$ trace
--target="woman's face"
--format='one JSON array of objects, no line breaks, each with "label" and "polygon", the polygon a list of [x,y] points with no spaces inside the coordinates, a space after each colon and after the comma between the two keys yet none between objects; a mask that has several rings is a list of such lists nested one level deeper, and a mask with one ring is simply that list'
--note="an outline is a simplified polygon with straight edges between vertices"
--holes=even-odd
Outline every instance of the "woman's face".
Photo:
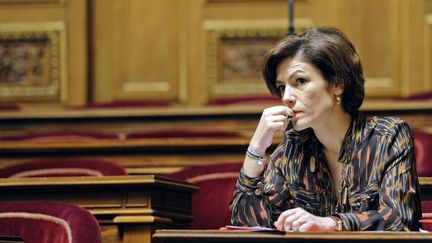
[{"label": "woman's face", "polygon": [[315,66],[298,58],[297,57],[284,59],[277,67],[276,72],[276,86],[281,93],[283,103],[294,111],[294,117],[292,120],[293,128],[299,131],[310,127],[314,129],[323,126],[325,121],[329,122],[332,115],[337,109],[342,109],[341,106],[336,104],[336,95],[340,95],[343,90],[333,85],[329,85],[320,72]]}]

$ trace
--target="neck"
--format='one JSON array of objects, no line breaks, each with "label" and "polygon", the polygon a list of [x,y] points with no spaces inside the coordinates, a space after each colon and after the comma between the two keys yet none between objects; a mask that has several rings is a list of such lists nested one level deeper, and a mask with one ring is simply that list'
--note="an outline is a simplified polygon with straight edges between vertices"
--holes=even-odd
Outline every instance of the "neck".
[{"label": "neck", "polygon": [[326,152],[339,154],[340,149],[346,133],[350,125],[351,121],[351,116],[346,112],[341,110],[333,113],[331,116],[332,117],[326,120],[321,126],[313,129],[315,134],[317,138],[323,146],[325,151]]}]

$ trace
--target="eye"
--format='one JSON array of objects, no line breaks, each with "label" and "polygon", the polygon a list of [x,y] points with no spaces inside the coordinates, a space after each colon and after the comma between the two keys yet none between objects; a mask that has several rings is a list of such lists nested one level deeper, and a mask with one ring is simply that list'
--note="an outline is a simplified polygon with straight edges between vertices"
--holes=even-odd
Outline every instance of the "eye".
[{"label": "eye", "polygon": [[277,88],[280,94],[283,94],[285,90],[285,85],[280,85],[278,86],[277,87]]},{"label": "eye", "polygon": [[307,82],[306,79],[302,78],[297,78],[296,81],[298,85],[302,85],[306,83]]}]

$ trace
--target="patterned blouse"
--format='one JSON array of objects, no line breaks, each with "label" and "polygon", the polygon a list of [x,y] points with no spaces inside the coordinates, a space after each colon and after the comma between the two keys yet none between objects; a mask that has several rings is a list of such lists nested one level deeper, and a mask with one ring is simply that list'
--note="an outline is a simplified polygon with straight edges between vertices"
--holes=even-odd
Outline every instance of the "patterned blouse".
[{"label": "patterned blouse", "polygon": [[[360,111],[353,119],[344,139],[338,160],[343,164],[342,177],[339,182],[333,182],[331,177],[322,146],[315,136],[312,129],[297,131],[290,129],[286,131],[284,140],[275,150],[270,158],[270,162],[262,177],[250,178],[241,170],[230,206],[232,214],[232,225],[240,225],[274,227],[273,223],[283,211],[296,207],[300,207],[317,216],[327,216],[332,215],[340,217],[345,230],[351,231],[366,230],[418,230],[421,210],[418,180],[416,170],[412,133],[406,122],[394,117],[388,117],[382,118],[374,117],[369,120]],[[342,188],[337,193],[333,188]]]}]

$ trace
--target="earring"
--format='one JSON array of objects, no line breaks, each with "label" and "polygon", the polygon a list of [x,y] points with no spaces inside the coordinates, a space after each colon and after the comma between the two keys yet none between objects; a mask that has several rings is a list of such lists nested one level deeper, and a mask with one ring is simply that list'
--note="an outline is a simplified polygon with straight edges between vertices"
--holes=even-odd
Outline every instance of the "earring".
[{"label": "earring", "polygon": [[337,102],[336,102],[338,105],[341,104],[341,97],[338,95],[336,95],[336,98]]}]

